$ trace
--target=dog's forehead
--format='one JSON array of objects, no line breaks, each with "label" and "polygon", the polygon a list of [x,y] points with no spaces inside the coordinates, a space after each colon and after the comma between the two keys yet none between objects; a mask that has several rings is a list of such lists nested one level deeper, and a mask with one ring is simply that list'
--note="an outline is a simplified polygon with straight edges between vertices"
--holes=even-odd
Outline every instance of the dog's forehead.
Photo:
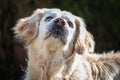
[{"label": "dog's forehead", "polygon": [[61,16],[67,18],[67,17],[70,18],[72,17],[73,19],[74,15],[73,14],[67,11],[62,11],[59,9],[49,9],[46,13],[46,15],[55,15],[53,16],[57,15],[55,16]]},{"label": "dog's forehead", "polygon": [[68,20],[72,19],[73,21],[74,19],[75,18],[73,14],[67,11],[62,11],[62,16],[66,18]]},{"label": "dog's forehead", "polygon": [[60,15],[62,11],[58,9],[50,9],[44,14],[47,15]]}]

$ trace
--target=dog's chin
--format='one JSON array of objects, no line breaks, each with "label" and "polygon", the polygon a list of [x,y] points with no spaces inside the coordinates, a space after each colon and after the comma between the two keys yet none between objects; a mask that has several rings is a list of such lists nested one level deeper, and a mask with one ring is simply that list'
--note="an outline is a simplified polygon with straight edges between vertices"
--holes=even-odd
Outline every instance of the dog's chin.
[{"label": "dog's chin", "polygon": [[52,38],[56,40],[57,40],[65,45],[67,43],[67,39],[63,36],[58,34],[54,34],[50,32],[47,32],[45,37],[44,40],[51,39]]}]

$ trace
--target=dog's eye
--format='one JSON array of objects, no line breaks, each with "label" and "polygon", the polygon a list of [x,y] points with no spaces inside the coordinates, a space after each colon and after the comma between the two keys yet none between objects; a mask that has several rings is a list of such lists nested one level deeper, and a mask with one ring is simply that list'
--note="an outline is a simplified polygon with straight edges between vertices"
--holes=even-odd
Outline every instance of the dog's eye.
[{"label": "dog's eye", "polygon": [[47,16],[49,17],[46,17],[45,21],[49,21],[54,18],[51,16]]},{"label": "dog's eye", "polygon": [[71,21],[67,21],[68,25],[72,28],[73,28],[73,23]]}]

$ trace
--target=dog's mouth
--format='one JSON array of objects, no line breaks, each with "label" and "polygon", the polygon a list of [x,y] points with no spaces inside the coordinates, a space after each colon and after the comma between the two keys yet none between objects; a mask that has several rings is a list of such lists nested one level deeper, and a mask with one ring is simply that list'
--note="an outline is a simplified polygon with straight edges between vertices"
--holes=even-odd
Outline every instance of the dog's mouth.
[{"label": "dog's mouth", "polygon": [[65,35],[62,34],[64,33],[61,33],[53,31],[51,32],[52,31],[48,31],[46,34],[45,38],[43,39],[45,40],[51,37],[52,37],[59,40],[64,44],[66,44],[66,40]]}]

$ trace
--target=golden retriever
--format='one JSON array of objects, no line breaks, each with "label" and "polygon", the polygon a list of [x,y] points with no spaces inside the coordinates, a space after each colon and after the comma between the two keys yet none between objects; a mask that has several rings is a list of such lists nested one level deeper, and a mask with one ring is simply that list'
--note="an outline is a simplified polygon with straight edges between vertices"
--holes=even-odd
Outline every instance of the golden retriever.
[{"label": "golden retriever", "polygon": [[80,17],[76,16],[71,13],[66,11],[62,11],[59,9],[48,9],[44,8],[42,9],[37,9],[31,16],[20,19],[14,28],[15,37],[21,41],[25,43],[25,48],[27,49],[28,55],[28,66],[26,71],[26,75],[24,80],[113,80],[114,77],[119,73],[120,69],[120,53],[116,53],[116,54],[112,53],[100,54],[94,53],[94,47],[95,43],[93,40],[93,36],[86,30],[86,26],[84,20]]}]

